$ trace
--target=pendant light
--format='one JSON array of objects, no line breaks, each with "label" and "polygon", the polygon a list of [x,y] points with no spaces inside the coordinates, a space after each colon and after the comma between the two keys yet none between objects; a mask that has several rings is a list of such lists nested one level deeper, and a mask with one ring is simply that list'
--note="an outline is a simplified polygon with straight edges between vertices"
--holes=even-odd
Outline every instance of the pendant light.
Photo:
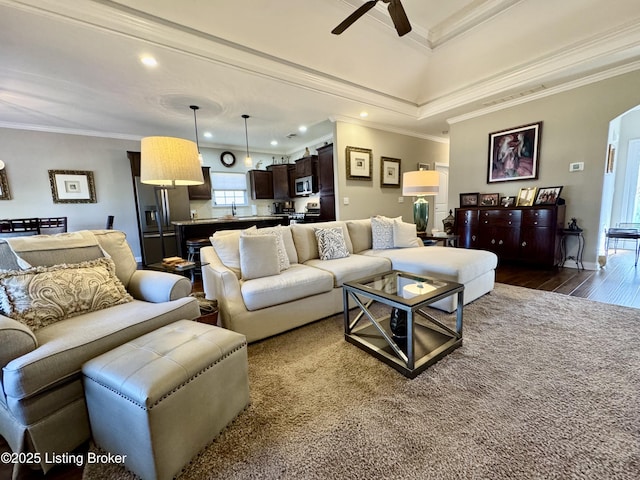
[{"label": "pendant light", "polygon": [[253,166],[252,159],[249,153],[248,140],[247,119],[251,117],[247,114],[243,114],[242,117],[244,119],[245,125],[245,129],[246,151],[246,155],[245,160],[244,162],[246,167],[250,168]]},{"label": "pendant light", "polygon": [[197,123],[196,112],[199,108],[199,106],[194,105],[190,105],[190,107],[193,111],[194,116],[195,134],[196,144],[198,152],[198,158],[201,166],[202,164],[203,166],[203,158],[200,152],[199,145],[198,134]]}]

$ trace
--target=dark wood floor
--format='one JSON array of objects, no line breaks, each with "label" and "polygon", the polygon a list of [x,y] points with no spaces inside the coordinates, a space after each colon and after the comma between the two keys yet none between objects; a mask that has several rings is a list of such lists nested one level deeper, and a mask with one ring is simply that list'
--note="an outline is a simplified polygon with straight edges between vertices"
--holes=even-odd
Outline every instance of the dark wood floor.
[{"label": "dark wood floor", "polygon": [[[497,282],[541,290],[550,291],[612,304],[640,308],[640,280],[639,267],[634,266],[635,257],[632,251],[619,251],[615,254],[610,254],[606,267],[597,271],[587,271],[570,268],[561,268],[550,270],[525,268],[515,265],[502,265],[497,269],[496,277]],[[82,469],[74,466],[57,466],[44,477],[40,471],[28,471],[21,475],[21,480],[30,480],[46,478],[48,480],[80,480],[82,476]],[[11,465],[0,463],[0,478],[11,478]],[[8,446],[0,436],[0,452],[8,452]],[[202,291],[202,284],[197,281],[194,285],[194,291]],[[83,451],[82,447],[78,451]]]}]

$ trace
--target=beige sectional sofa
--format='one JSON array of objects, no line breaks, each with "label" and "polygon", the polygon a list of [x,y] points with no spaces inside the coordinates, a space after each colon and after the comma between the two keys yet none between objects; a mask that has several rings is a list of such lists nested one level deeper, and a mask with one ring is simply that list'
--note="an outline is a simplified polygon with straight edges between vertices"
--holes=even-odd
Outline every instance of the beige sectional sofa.
[{"label": "beige sectional sofa", "polygon": [[[193,319],[199,316],[198,301],[191,296],[191,282],[184,277],[162,272],[137,270],[137,264],[123,232],[111,230],[98,230],[0,240],[0,306],[6,315],[0,314],[0,365],[2,369],[0,388],[0,432],[14,452],[35,452],[45,472],[52,466],[45,461],[47,454],[71,452],[91,437],[82,382],[81,367],[87,361],[135,338],[181,319]],[[57,310],[67,318],[54,322],[42,312]],[[63,306],[64,298],[77,298]],[[29,289],[25,288],[25,277],[30,282]],[[18,314],[25,323],[15,319]],[[32,297],[26,299],[26,289]],[[47,304],[47,297],[54,298]]]},{"label": "beige sectional sofa", "polygon": [[[250,343],[343,311],[342,285],[346,282],[394,269],[432,276],[465,284],[464,300],[465,304],[491,291],[494,285],[497,256],[491,252],[443,247],[424,247],[415,234],[415,226],[383,217],[384,222],[393,222],[404,235],[399,235],[391,249],[388,241],[383,248],[376,248],[377,219],[372,229],[372,219],[340,221],[260,229],[256,232],[281,235],[289,266],[281,271],[261,276],[245,275],[242,268],[243,261],[248,272],[270,255],[242,251],[244,233],[239,230],[218,231],[211,238],[212,245],[201,249],[202,262],[209,263],[203,267],[203,285],[206,297],[218,300],[220,321],[224,327],[244,334]],[[341,229],[349,256],[325,260],[321,259],[316,230]],[[450,312],[456,308],[457,298],[449,298],[435,303],[435,307]],[[406,235],[408,225],[414,234]]]}]

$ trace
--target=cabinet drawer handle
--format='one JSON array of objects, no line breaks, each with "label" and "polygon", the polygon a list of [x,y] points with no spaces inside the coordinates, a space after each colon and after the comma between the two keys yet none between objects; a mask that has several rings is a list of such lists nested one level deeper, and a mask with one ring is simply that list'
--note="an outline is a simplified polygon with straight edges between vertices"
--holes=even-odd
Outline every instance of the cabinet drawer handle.
[{"label": "cabinet drawer handle", "polygon": [[525,240],[523,243],[522,241],[522,246],[525,247],[527,246],[527,242]]},{"label": "cabinet drawer handle", "polygon": [[535,220],[534,225],[537,225],[539,223],[536,221]]},{"label": "cabinet drawer handle", "polygon": [[491,242],[491,244],[495,244],[496,243],[495,239],[492,239]]},{"label": "cabinet drawer handle", "polygon": [[487,224],[488,224],[488,220],[485,220],[484,223]]},{"label": "cabinet drawer handle", "polygon": [[500,245],[503,245],[504,242],[501,240],[497,243]]},{"label": "cabinet drawer handle", "polygon": [[472,237],[473,242],[474,241],[476,240],[476,236],[474,234]]},{"label": "cabinet drawer handle", "polygon": [[507,223],[510,225],[513,223],[510,221]]}]

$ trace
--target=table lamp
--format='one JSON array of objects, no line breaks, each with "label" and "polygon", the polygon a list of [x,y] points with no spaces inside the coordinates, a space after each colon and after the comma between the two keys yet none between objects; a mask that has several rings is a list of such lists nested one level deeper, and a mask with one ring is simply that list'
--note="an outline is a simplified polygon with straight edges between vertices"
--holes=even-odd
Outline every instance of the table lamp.
[{"label": "table lamp", "polygon": [[439,191],[439,173],[434,170],[407,171],[403,175],[403,196],[417,196],[413,206],[414,223],[418,232],[426,232],[429,216],[429,202],[424,198],[428,195],[436,195]]},{"label": "table lamp", "polygon": [[163,205],[168,205],[166,189],[181,186],[200,185],[204,183],[204,179],[200,163],[197,145],[191,141],[179,138],[154,136],[141,139],[141,164],[140,181],[145,184],[155,185],[156,218],[161,244],[162,258],[166,257],[163,228],[165,222]]}]

